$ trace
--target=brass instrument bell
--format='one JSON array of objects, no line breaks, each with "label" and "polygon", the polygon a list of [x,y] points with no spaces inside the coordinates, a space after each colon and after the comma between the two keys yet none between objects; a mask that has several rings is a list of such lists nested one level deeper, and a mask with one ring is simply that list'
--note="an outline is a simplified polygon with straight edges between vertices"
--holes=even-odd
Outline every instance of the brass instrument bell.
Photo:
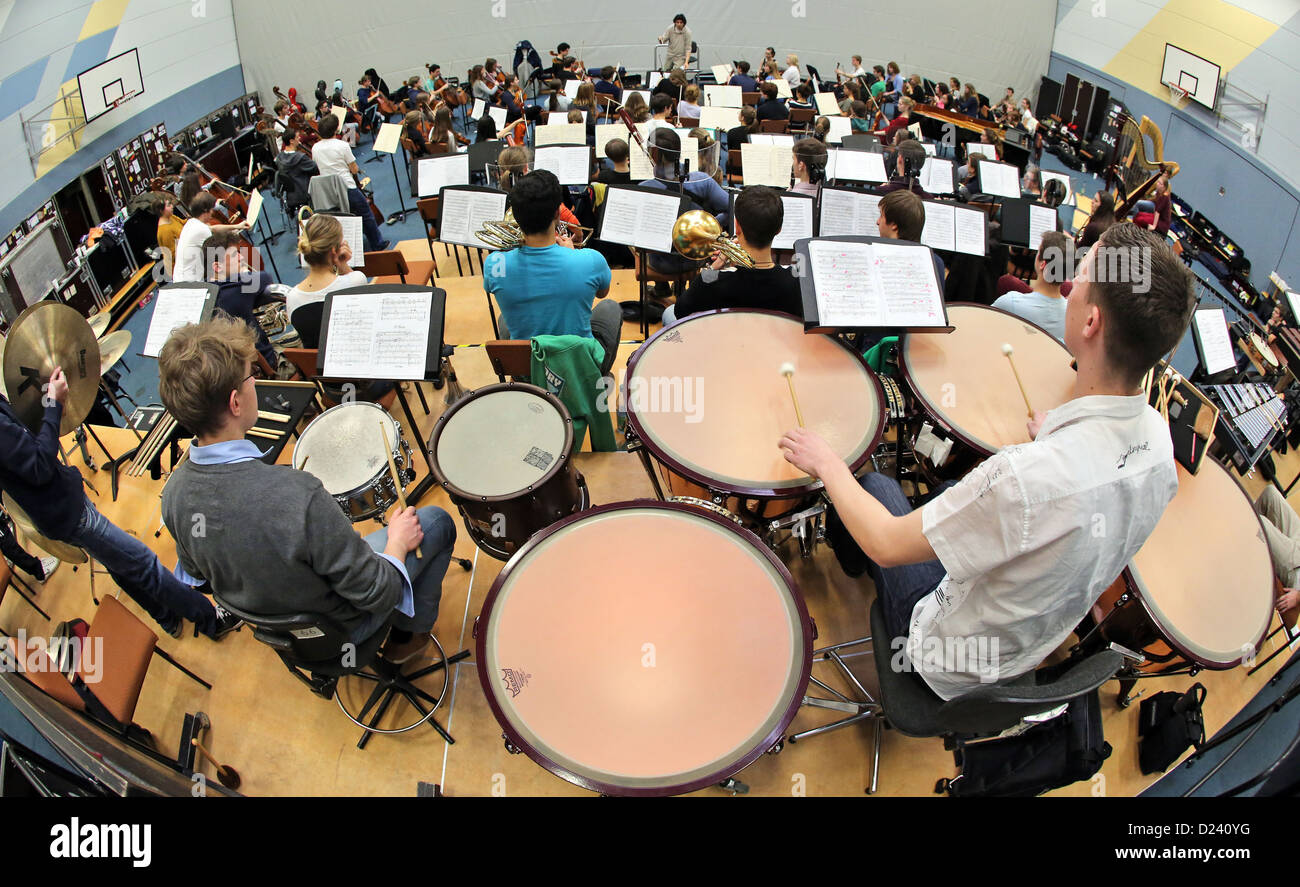
[{"label": "brass instrument bell", "polygon": [[725,234],[718,220],[712,215],[702,210],[693,210],[682,214],[675,221],[672,232],[672,245],[677,252],[688,258],[696,260],[706,260],[715,252],[720,252],[728,262],[738,267],[753,268],[754,262],[744,248]]}]

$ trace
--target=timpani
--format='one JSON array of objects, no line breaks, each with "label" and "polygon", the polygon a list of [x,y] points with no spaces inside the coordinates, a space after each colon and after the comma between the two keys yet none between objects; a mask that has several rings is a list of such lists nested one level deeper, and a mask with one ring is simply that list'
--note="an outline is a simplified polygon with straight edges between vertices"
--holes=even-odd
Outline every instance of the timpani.
[{"label": "timpani", "polygon": [[1068,349],[1041,327],[998,308],[957,302],[946,309],[954,331],[948,334],[906,333],[900,343],[900,371],[919,408],[909,430],[913,440],[923,421],[931,423],[937,435],[952,442],[952,452],[938,465],[926,458],[921,464],[943,477],[957,477],[1005,446],[1029,442],[1027,409],[1012,368],[1001,348],[1004,343],[1013,345],[1015,365],[1033,409],[1045,412],[1072,399],[1076,375]]},{"label": "timpani", "polygon": [[[475,627],[479,679],[511,752],[521,752],[552,773],[579,786],[608,795],[672,795],[720,784],[765,753],[779,751],[783,732],[798,710],[809,677],[813,639],[811,623],[796,583],[778,558],[732,518],[689,505],[642,500],[597,507],[567,518],[533,537],[504,567],[491,588]],[[610,574],[607,553],[643,547],[649,539],[662,554],[653,569]]]},{"label": "timpani", "polygon": [[805,333],[801,320],[773,311],[725,309],[692,315],[652,336],[630,358],[621,396],[627,411],[629,449],[639,452],[657,493],[663,498],[660,476],[670,495],[703,499],[740,515],[751,528],[762,527],[774,518],[796,512],[818,499],[824,484],[788,462],[778,444],[781,435],[798,425],[787,379],[779,371],[786,362],[795,364],[794,383],[806,427],[821,434],[855,474],[867,463],[885,428],[882,385],[862,357],[830,336]]}]

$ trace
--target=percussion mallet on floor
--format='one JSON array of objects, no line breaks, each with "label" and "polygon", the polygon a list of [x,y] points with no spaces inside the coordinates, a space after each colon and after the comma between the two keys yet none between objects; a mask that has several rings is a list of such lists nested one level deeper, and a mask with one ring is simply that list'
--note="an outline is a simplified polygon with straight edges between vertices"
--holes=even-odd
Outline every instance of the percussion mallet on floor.
[{"label": "percussion mallet on floor", "polygon": [[242,780],[237,770],[227,765],[220,764],[195,737],[191,739],[191,744],[199,753],[203,757],[216,767],[219,782],[223,785],[234,790],[240,787]]},{"label": "percussion mallet on floor", "polygon": [[[407,506],[403,486],[392,455],[391,445],[389,439],[386,426],[381,423],[379,427],[382,435],[383,444],[399,503],[399,508],[404,512]],[[421,549],[417,546],[415,553],[416,559],[422,559]]]},{"label": "percussion mallet on floor", "polygon": [[1008,343],[1004,343],[1001,347],[1002,352],[1008,359],[1025,402],[1029,419],[1033,418],[1034,412],[1013,358],[1014,348]]},{"label": "percussion mallet on floor", "polygon": [[787,362],[781,365],[780,372],[787,380],[797,420],[799,427],[805,427],[793,382],[793,376],[795,372],[795,368],[793,363]]}]

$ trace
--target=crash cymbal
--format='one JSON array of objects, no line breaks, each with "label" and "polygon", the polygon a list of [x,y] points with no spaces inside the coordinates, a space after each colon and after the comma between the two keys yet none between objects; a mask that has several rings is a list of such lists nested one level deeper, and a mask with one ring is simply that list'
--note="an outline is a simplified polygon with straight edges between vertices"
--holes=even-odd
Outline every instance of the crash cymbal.
[{"label": "crash cymbal", "polygon": [[88,321],[96,338],[100,338],[105,335],[111,322],[111,314],[107,311],[103,311],[89,317]]},{"label": "crash cymbal", "polygon": [[100,376],[100,350],[90,326],[85,317],[69,306],[51,301],[43,301],[28,308],[20,314],[11,327],[3,355],[3,375],[6,389],[14,409],[30,429],[37,430],[44,412],[43,389],[56,367],[62,367],[68,380],[69,390],[62,416],[60,434],[67,434],[83,422],[97,399]]},{"label": "crash cymbal", "polygon": [[119,330],[105,336],[98,340],[100,354],[101,376],[107,373],[124,355],[130,347],[132,336],[128,330]]},{"label": "crash cymbal", "polygon": [[50,539],[37,530],[30,518],[14,501],[6,491],[3,495],[3,507],[28,540],[63,562],[75,564],[84,563],[89,559],[83,550],[70,544]]}]

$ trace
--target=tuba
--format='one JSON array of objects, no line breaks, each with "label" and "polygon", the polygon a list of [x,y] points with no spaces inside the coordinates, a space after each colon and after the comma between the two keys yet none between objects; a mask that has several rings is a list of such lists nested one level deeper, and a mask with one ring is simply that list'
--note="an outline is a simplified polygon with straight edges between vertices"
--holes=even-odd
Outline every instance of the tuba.
[{"label": "tuba", "polygon": [[678,217],[674,224],[672,232],[672,245],[677,252],[690,259],[699,260],[707,259],[713,252],[720,252],[728,262],[739,267],[754,268],[754,261],[743,248],[723,232],[720,224],[714,216],[702,210],[691,210]]}]

